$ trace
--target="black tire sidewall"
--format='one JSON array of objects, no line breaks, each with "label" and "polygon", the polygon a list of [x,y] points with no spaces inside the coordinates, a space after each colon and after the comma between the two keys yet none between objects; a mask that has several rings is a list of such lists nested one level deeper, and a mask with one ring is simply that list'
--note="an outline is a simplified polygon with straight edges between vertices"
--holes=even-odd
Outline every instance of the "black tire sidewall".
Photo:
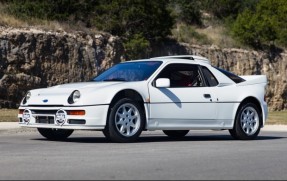
[{"label": "black tire sidewall", "polygon": [[[114,142],[121,142],[125,143],[128,142],[132,142],[136,140],[140,135],[144,127],[144,121],[146,121],[145,114],[142,107],[140,106],[138,102],[134,101],[131,99],[127,98],[123,98],[118,101],[113,105],[111,107],[108,117],[107,128],[106,126],[107,131],[105,131],[105,134],[108,134],[110,140]],[[119,107],[126,103],[127,103],[131,104],[136,107],[139,112],[140,116],[140,124],[139,128],[135,134],[129,137],[124,136],[120,133],[116,127],[115,122],[115,115]]]}]

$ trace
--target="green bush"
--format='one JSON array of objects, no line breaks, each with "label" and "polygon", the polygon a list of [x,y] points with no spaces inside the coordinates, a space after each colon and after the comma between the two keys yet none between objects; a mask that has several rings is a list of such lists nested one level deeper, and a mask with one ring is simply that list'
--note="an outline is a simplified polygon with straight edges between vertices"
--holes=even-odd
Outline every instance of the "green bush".
[{"label": "green bush", "polygon": [[267,45],[272,46],[277,43],[286,46],[287,44],[286,38],[287,36],[287,20],[286,16],[287,12],[287,0],[261,0],[257,5],[255,11],[247,9],[242,13],[238,15],[238,16],[232,27],[232,33],[235,38],[244,43],[252,46],[255,48],[261,48]]},{"label": "green bush", "polygon": [[168,1],[164,0],[149,1],[143,0],[99,0],[99,6],[96,7],[94,13],[93,25],[99,29],[121,37],[123,40],[126,53],[129,59],[143,58],[148,56],[148,54],[150,51],[150,44],[161,41],[169,35],[171,34],[171,29],[174,23],[174,21],[169,10],[167,9]]},{"label": "green bush", "polygon": [[145,57],[148,57],[149,53],[151,52],[150,45],[149,41],[144,38],[141,34],[135,34],[134,36],[129,39],[125,42],[124,41],[125,54],[127,57],[127,59],[137,59]]},{"label": "green bush", "polygon": [[12,15],[21,19],[27,19],[34,18],[39,19],[64,21],[74,23],[79,21],[84,22],[87,27],[94,27],[98,29],[121,37],[125,43],[125,47],[132,51],[139,52],[138,50],[131,48],[131,44],[140,44],[140,47],[150,47],[146,44],[152,44],[161,41],[170,35],[176,19],[177,24],[186,24],[178,30],[173,30],[175,36],[181,42],[205,44],[210,42],[206,36],[195,31],[190,25],[203,25],[202,13],[206,12],[217,17],[211,21],[225,22],[224,25],[230,29],[233,36],[240,42],[251,46],[255,48],[261,48],[267,45],[274,45],[287,46],[287,0],[188,0],[157,0],[155,1],[139,0],[52,0],[48,1],[44,0],[0,0],[5,10]]},{"label": "green bush", "polygon": [[200,1],[198,0],[173,0],[175,1],[171,1],[170,5],[169,5],[173,12],[173,16],[176,18],[177,22],[180,22],[185,23],[189,25],[202,25],[202,19],[200,9]]},{"label": "green bush", "polygon": [[210,12],[216,17],[220,19],[230,18],[235,19],[237,16],[239,14],[248,8],[249,9],[254,9],[259,0],[201,0],[201,9],[203,9],[209,12]]},{"label": "green bush", "polygon": [[129,56],[133,58],[140,55],[142,56],[147,54],[148,48],[152,42],[157,42],[162,40],[171,34],[171,29],[174,24],[174,20],[170,12],[167,7],[169,1],[163,0],[150,1],[142,0],[80,0],[82,1],[74,0],[52,0],[48,1],[44,0],[25,0],[21,1],[15,0],[1,0],[8,5],[8,12],[17,17],[23,19],[35,18],[48,20],[69,21],[73,22],[78,21],[82,21],[86,23],[86,26],[93,26],[100,30],[108,32],[114,35],[120,36],[123,40]]},{"label": "green bush", "polygon": [[48,20],[57,20],[62,21],[73,20],[78,21],[76,20],[81,20],[85,22],[89,19],[86,19],[89,17],[91,12],[93,11],[94,7],[97,3],[96,1],[88,0],[80,0],[82,1],[74,0],[48,0],[50,1],[42,0],[26,0],[20,1],[16,0],[2,1],[9,4],[8,8],[8,12],[13,15],[21,19],[36,18]]},{"label": "green bush", "polygon": [[93,24],[101,30],[109,32],[115,35],[122,36],[127,38],[132,37],[137,34],[141,34],[144,38],[150,41],[156,41],[164,38],[171,33],[171,29],[174,23],[173,19],[170,14],[170,12],[167,8],[168,1],[164,0],[149,1],[143,0],[99,0],[99,6],[96,7],[94,19]]}]

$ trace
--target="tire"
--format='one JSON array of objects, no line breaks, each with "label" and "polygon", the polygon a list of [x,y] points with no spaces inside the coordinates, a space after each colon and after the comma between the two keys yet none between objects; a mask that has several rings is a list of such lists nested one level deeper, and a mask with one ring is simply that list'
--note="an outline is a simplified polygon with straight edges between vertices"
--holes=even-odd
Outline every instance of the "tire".
[{"label": "tire", "polygon": [[168,136],[174,138],[181,138],[185,136],[189,131],[190,130],[163,130],[164,133]]},{"label": "tire", "polygon": [[113,105],[111,107],[109,113],[106,127],[104,131],[103,132],[107,139],[112,141],[113,142],[126,143],[130,142],[134,142],[140,135],[144,127],[144,123],[146,119],[145,114],[142,108],[137,102],[132,100],[128,98],[123,98],[118,101]]},{"label": "tire", "polygon": [[245,140],[250,140],[255,139],[258,135],[260,131],[261,127],[262,119],[260,112],[257,106],[253,103],[246,103],[240,107],[238,113],[237,113],[233,129],[229,129],[230,134],[234,139]]},{"label": "tire", "polygon": [[40,128],[38,128],[38,131],[41,135],[49,140],[64,140],[68,138],[73,132],[74,130],[57,129]]},{"label": "tire", "polygon": [[105,137],[108,141],[112,141],[110,140],[110,136],[108,130],[108,129],[104,129],[102,132]]}]

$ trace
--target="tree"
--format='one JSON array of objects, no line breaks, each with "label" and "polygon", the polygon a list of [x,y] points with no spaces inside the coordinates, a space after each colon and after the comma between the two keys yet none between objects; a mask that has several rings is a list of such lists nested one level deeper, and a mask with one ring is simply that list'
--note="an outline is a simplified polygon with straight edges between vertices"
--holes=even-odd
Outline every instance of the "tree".
[{"label": "tree", "polygon": [[236,20],[233,25],[232,30],[232,34],[240,41],[244,43],[252,46],[256,48],[262,48],[262,45],[274,45],[274,43],[278,42],[284,45],[287,45],[286,37],[287,33],[287,29],[286,27],[287,21],[286,17],[287,9],[287,1],[283,0],[262,0],[257,4],[255,12],[248,9],[246,9],[243,13],[239,14]]},{"label": "tree", "polygon": [[123,40],[127,58],[129,59],[142,58],[147,57],[150,50],[150,45],[153,43],[158,42],[162,40],[171,34],[171,29],[174,23],[174,21],[171,15],[169,10],[167,9],[168,1],[164,0],[149,1],[143,0],[99,0],[99,4],[96,8],[93,15],[94,16],[93,25],[99,29],[111,33],[111,34],[120,36]]},{"label": "tree", "polygon": [[185,23],[190,25],[193,24],[198,25],[202,25],[200,7],[200,1],[198,0],[174,0],[176,1],[171,1],[170,5],[173,10],[174,13],[173,13],[177,20],[177,21]]},{"label": "tree", "polygon": [[130,38],[137,34],[141,34],[143,37],[149,41],[156,41],[164,38],[171,33],[171,29],[173,25],[173,19],[170,15],[170,12],[167,8],[168,1],[164,0],[149,1],[143,0],[99,0],[99,6],[96,7],[94,19],[93,24],[101,30],[109,32],[115,35],[122,36],[129,39]]},{"label": "tree", "polygon": [[202,2],[201,0],[201,5],[202,9],[204,9],[210,12],[216,16],[217,18],[222,19],[228,18],[235,19],[239,13],[243,12],[246,8],[250,9],[254,9],[259,0],[203,0]]},{"label": "tree", "polygon": [[148,57],[148,55],[151,51],[150,46],[150,42],[144,38],[141,34],[135,34],[135,35],[126,41],[125,41],[124,45],[125,51],[125,55],[130,59],[137,59],[145,57]]},{"label": "tree", "polygon": [[84,22],[88,22],[90,14],[93,10],[95,5],[97,5],[97,1],[89,0],[80,0],[82,1],[74,0],[52,0],[48,1],[44,0],[25,0],[21,1],[14,0],[4,2],[9,4],[8,11],[12,14],[19,18],[25,19],[32,18],[30,17],[48,20],[53,20],[66,21],[71,19],[76,21],[80,20]]}]

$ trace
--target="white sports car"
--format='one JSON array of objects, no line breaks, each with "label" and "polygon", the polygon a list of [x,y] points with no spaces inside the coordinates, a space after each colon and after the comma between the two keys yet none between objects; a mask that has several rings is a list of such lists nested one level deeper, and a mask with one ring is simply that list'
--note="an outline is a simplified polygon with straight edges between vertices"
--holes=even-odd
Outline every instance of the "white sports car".
[{"label": "white sports car", "polygon": [[37,128],[41,135],[51,140],[58,140],[68,138],[76,129],[101,130],[108,139],[115,142],[128,142],[135,141],[140,135],[142,131],[162,130],[167,135],[171,137],[183,137],[192,129],[228,130],[233,138],[243,140],[256,138],[265,123],[267,116],[267,105],[264,97],[267,80],[266,75],[238,76],[219,68],[213,67],[208,59],[202,57],[189,55],[171,56],[131,61],[117,64],[88,82],[65,84],[47,88],[30,90],[23,99],[19,108],[18,118],[20,126]]}]

